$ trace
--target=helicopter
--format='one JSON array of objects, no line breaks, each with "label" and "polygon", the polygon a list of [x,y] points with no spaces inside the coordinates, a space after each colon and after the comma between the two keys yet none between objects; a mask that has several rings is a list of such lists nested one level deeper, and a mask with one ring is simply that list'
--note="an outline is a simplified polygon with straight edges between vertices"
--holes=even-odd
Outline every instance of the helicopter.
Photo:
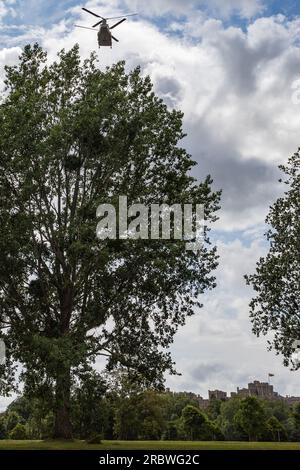
[{"label": "helicopter", "polygon": [[[88,27],[79,25],[75,25],[75,27],[91,30],[95,31],[95,27],[99,26],[98,35],[98,39],[99,49],[101,46],[108,47],[112,47],[112,40],[119,42],[117,38],[112,35],[111,30],[115,28],[125,21],[126,21],[127,17],[138,15],[136,13],[117,17],[105,18],[85,8],[81,8],[86,12],[100,19],[96,24],[91,27]],[[112,26],[109,26],[108,21],[111,20],[116,20],[121,18],[121,20]]]}]

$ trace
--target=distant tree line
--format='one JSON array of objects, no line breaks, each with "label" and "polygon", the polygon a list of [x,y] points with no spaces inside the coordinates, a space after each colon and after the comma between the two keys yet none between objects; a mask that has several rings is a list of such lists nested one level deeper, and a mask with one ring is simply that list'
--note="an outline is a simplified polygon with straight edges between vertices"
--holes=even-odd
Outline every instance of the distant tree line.
[{"label": "distant tree line", "polygon": [[[222,440],[235,441],[300,441],[300,403],[292,407],[280,400],[264,401],[255,397],[235,398],[226,401],[212,400],[205,410],[200,407],[198,402],[187,393],[175,393],[145,389],[127,384],[121,388],[117,386],[110,387],[96,374],[83,385],[73,390],[72,397],[72,421],[75,438],[88,440],[97,435],[99,439],[136,440],[159,440],[218,441]],[[54,415],[41,399],[29,399],[24,396],[15,400],[0,417],[0,439],[44,439],[53,437],[54,425]]]}]

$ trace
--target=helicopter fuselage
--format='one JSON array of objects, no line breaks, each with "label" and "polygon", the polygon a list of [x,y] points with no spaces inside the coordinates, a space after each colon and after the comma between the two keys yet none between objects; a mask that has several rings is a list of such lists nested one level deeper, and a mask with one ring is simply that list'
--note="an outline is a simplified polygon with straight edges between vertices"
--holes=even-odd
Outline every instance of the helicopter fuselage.
[{"label": "helicopter fuselage", "polygon": [[109,46],[107,47],[112,47],[112,36],[108,25],[106,21],[103,21],[103,22],[100,26],[98,33],[98,41],[99,47],[105,46],[104,47]]},{"label": "helicopter fuselage", "polygon": [[[90,30],[95,30],[96,27],[99,26],[99,30],[97,35],[98,37],[98,41],[99,49],[101,46],[108,47],[112,47],[112,42],[114,39],[118,44],[119,40],[110,32],[115,28],[127,20],[127,17],[136,16],[136,13],[123,16],[118,16],[107,18],[105,18],[84,7],[81,9],[97,18],[97,23],[90,27],[83,26],[79,25],[74,25],[77,27]],[[120,20],[111,26],[109,26],[108,21],[111,20]]]}]

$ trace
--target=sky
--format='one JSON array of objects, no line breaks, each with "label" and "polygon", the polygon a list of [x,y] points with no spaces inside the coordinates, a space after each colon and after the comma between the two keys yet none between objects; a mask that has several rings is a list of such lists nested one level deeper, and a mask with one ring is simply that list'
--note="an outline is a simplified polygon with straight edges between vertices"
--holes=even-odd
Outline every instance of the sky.
[{"label": "sky", "polygon": [[36,0],[0,0],[0,88],[3,84],[3,65],[16,63],[22,47],[29,42],[38,42],[48,50],[49,60],[54,60],[58,51],[63,48],[71,48],[76,42],[80,44],[82,58],[97,48],[96,32],[73,28],[75,23],[90,27],[94,22],[94,18],[81,10],[82,5],[104,16],[115,16],[135,12],[139,14],[116,29],[115,34],[121,42],[112,48],[98,50],[101,68],[125,58],[128,70],[140,64],[143,73],[151,76],[156,92],[168,105],[184,111],[184,128],[187,134],[182,144],[199,164],[194,174],[200,179],[211,173],[215,189],[223,189],[221,217],[214,229],[213,238],[217,244],[220,257],[220,265],[217,272],[218,288],[203,297],[204,306],[179,332],[172,347],[172,353],[181,376],[167,378],[167,385],[174,390],[187,390],[207,396],[207,390],[216,388],[230,392],[254,379],[266,381],[269,372],[275,374],[272,380],[275,390],[284,395],[300,395],[300,372],[292,372],[283,366],[281,357],[267,351],[267,338],[257,338],[252,334],[248,307],[253,291],[245,285],[244,274],[254,272],[256,261],[267,252],[268,247],[263,236],[266,229],[264,222],[269,207],[281,193],[278,165],[284,163],[300,146],[300,102],[295,95],[300,85],[300,40],[300,1],[239,0],[92,0],[87,2],[75,0],[50,1]]}]

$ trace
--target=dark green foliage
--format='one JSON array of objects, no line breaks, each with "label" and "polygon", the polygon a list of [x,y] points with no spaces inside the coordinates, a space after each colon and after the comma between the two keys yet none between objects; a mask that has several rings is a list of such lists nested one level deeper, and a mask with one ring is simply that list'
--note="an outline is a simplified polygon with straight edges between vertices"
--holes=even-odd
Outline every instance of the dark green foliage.
[{"label": "dark green foliage", "polygon": [[102,444],[103,436],[99,434],[95,434],[93,435],[89,438],[86,440],[87,444],[91,444],[89,445],[96,444]]},{"label": "dark green foliage", "polygon": [[198,408],[188,405],[182,410],[182,420],[184,429],[188,440],[210,440],[208,439],[213,436],[211,424],[208,419],[206,415]]},{"label": "dark green foliage", "polygon": [[275,416],[273,416],[268,419],[266,423],[267,427],[267,431],[268,439],[265,439],[269,441],[269,440],[277,442],[286,441],[287,439],[287,432],[285,428]]},{"label": "dark green foliage", "polygon": [[250,441],[251,440],[257,441],[261,435],[265,432],[266,426],[266,419],[265,412],[264,408],[262,404],[257,398],[253,397],[247,397],[241,400],[240,408],[234,418],[236,422],[243,430],[248,436]]},{"label": "dark green foliage", "polygon": [[9,433],[8,435],[9,439],[16,440],[25,440],[28,438],[26,429],[25,425],[18,423]]},{"label": "dark green foliage", "polygon": [[221,408],[222,402],[221,400],[212,399],[207,410],[207,413],[210,419],[215,420],[218,418],[221,412]]},{"label": "dark green foliage", "polygon": [[6,426],[5,416],[4,415],[0,415],[0,440],[1,440],[5,439],[7,435]]},{"label": "dark green foliage", "polygon": [[288,435],[288,441],[295,442],[300,442],[300,433],[295,424],[295,422],[293,416],[290,416],[289,418],[284,424],[286,430]]},{"label": "dark green foliage", "polygon": [[300,435],[300,402],[295,405],[293,413],[293,417],[295,428]]},{"label": "dark green foliage", "polygon": [[[203,410],[197,405],[187,405],[181,409],[184,396],[188,399],[188,394],[163,392],[143,389],[135,385],[131,387],[125,378],[123,382],[124,386],[120,387],[116,382],[105,385],[102,379],[93,374],[87,381],[72,390],[72,420],[74,427],[74,438],[96,444],[100,439],[141,440],[165,440],[234,441],[246,441],[253,440],[273,442],[300,441],[300,434],[297,430],[300,404],[292,408],[280,400],[268,401],[260,401],[252,396],[247,399],[235,398],[222,403],[216,420],[211,419],[207,409]],[[48,439],[53,437],[54,418],[52,413],[48,413],[36,400],[31,403],[24,397],[16,400],[0,418],[0,439],[8,439],[12,430],[19,424],[25,425],[27,439]],[[174,416],[170,417],[175,405],[180,412],[180,417]],[[92,388],[95,384],[95,392],[91,394]]]},{"label": "dark green foliage", "polygon": [[24,396],[18,398],[11,403],[7,408],[7,413],[12,412],[16,413],[19,417],[25,421],[30,417],[32,410],[33,406],[32,402],[25,397]]},{"label": "dark green foliage", "polygon": [[163,440],[167,440],[174,441],[178,440],[178,423],[174,422],[169,422],[166,427],[166,429],[163,435]]},{"label": "dark green foliage", "polygon": [[247,439],[247,434],[243,430],[235,418],[238,413],[240,409],[241,403],[240,399],[235,398],[228,401],[222,402],[220,410],[220,415],[217,420],[217,422],[226,440],[235,441],[241,441]]},{"label": "dark green foliage", "polygon": [[101,376],[93,371],[92,372],[80,374],[80,381],[74,389],[71,400],[72,406],[72,421],[74,424],[74,433],[83,439],[95,435],[104,434],[108,417],[109,406],[105,399],[106,385]]},{"label": "dark green foliage", "polygon": [[273,400],[271,401],[265,401],[264,404],[266,415],[268,417],[275,416],[280,422],[284,422],[290,417],[291,413],[291,408],[288,404],[281,400]]},{"label": "dark green foliage", "polygon": [[261,258],[257,264],[256,273],[246,277],[248,284],[253,286],[256,296],[251,302],[251,319],[253,326],[253,331],[257,336],[272,333],[272,339],[268,344],[284,356],[284,364],[296,370],[300,367],[300,363],[291,361],[292,354],[295,350],[294,342],[300,340],[299,334],[300,328],[300,286],[299,282],[300,272],[300,148],[289,160],[287,165],[279,167],[285,174],[286,191],[283,196],[279,198],[271,208],[266,221],[270,227],[266,235],[270,245],[269,252],[265,258]]},{"label": "dark green foliage", "polygon": [[8,411],[6,415],[5,416],[5,422],[6,432],[9,433],[19,424],[21,424],[22,420],[22,419],[18,413],[14,411]]},{"label": "dark green foliage", "polygon": [[28,439],[39,439],[48,438],[53,436],[54,421],[54,417],[52,412],[48,410],[47,403],[44,403],[42,399],[29,399],[25,395],[13,401],[8,407],[5,416],[6,424],[6,432],[8,433],[17,423],[26,424],[26,431]]},{"label": "dark green foliage", "polygon": [[214,422],[209,421],[207,427],[207,440],[210,441],[224,441],[225,439],[225,437],[218,425]]},{"label": "dark green foliage", "polygon": [[137,404],[140,397],[131,397],[122,399],[118,404],[115,413],[114,434],[116,439],[123,440],[137,440],[141,429],[141,419],[138,413],[138,408]]},{"label": "dark green foliage", "polygon": [[161,439],[166,427],[166,406],[167,398],[164,394],[160,394],[151,390],[149,390],[144,392],[140,401],[138,411],[142,421],[141,428],[140,438],[147,440],[159,440]]},{"label": "dark green foliage", "polygon": [[210,245],[207,231],[205,244],[200,256],[186,250],[184,241],[111,240],[99,241],[96,237],[96,209],[100,203],[117,204],[119,195],[128,195],[128,203],[204,203],[208,226],[216,217],[220,196],[211,189],[211,177],[199,184],[189,174],[195,163],[178,143],[184,136],[182,128],[182,113],[168,110],[162,101],[155,96],[149,76],[143,79],[139,67],[127,75],[124,63],[119,63],[104,71],[99,70],[94,54],[82,64],[78,47],[60,53],[56,62],[47,66],[47,54],[37,45],[25,47],[17,66],[6,67],[6,94],[0,106],[0,323],[7,346],[7,362],[3,379],[6,394],[12,386],[16,361],[22,365],[22,376],[27,396],[42,398],[55,415],[55,436],[66,438],[71,437],[71,390],[83,369],[89,370],[99,354],[107,357],[107,368],[110,372],[121,365],[129,371],[132,380],[142,376],[148,385],[162,386],[164,371],[175,371],[168,349],[178,329],[200,304],[198,296],[216,285],[212,272],[217,266],[216,249]]},{"label": "dark green foliage", "polygon": [[167,399],[167,419],[171,421],[180,418],[182,414],[182,410],[188,405],[198,407],[198,403],[196,399],[192,398],[190,394],[182,392],[176,393],[166,393]]}]

